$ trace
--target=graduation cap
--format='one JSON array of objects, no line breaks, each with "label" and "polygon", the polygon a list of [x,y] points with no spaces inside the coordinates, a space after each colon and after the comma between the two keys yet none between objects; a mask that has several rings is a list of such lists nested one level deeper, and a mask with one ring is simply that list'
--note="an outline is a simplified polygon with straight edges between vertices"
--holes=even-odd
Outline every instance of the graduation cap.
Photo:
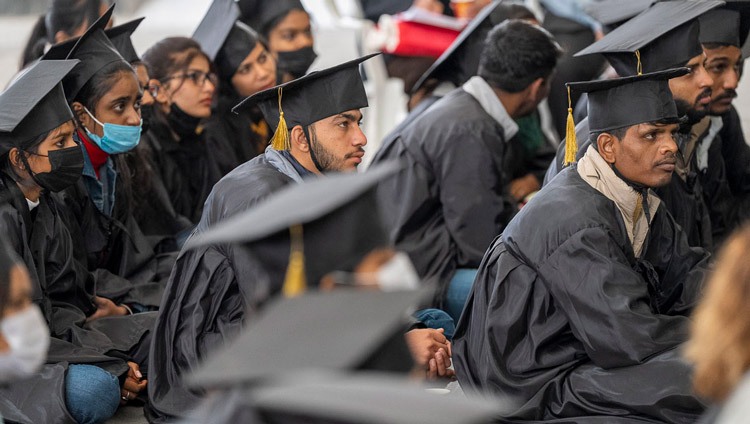
[{"label": "graduation cap", "polygon": [[205,423],[268,422],[259,417],[272,418],[274,422],[357,423],[382,424],[453,424],[490,423],[503,414],[510,412],[509,404],[497,398],[483,399],[476,396],[471,397],[433,394],[423,385],[395,376],[369,372],[348,373],[315,371],[300,373],[293,378],[279,378],[268,382],[261,387],[218,392],[212,395],[185,423]]},{"label": "graduation cap", "polygon": [[648,122],[675,123],[681,122],[681,118],[678,114],[668,82],[670,79],[680,77],[689,73],[689,68],[678,68],[634,76],[602,80],[571,83],[565,84],[574,91],[588,93],[589,104],[588,108],[589,112],[588,119],[591,133],[606,131]]},{"label": "graduation cap", "polygon": [[700,41],[704,44],[714,43],[724,45],[730,45],[740,48],[744,43],[747,38],[750,31],[750,1],[736,1],[729,0],[726,5],[718,9],[712,10],[699,17],[700,27]]},{"label": "graduation cap", "polygon": [[411,90],[412,94],[417,91],[430,79],[446,80],[452,82],[455,86],[459,86],[465,82],[472,76],[476,75],[484,39],[487,34],[497,22],[493,22],[492,13],[502,2],[496,0],[484,7],[469,23],[453,42],[418,80]]},{"label": "graduation cap", "polygon": [[140,61],[140,59],[132,43],[131,36],[145,18],[142,17],[117,26],[116,26],[104,31],[107,36],[114,47],[119,52],[123,59],[129,63]]},{"label": "graduation cap", "polygon": [[300,0],[238,0],[237,2],[241,12],[242,20],[248,25],[254,29],[261,32],[268,30],[267,26],[279,18],[283,17],[291,11],[295,9],[305,11],[305,8]]},{"label": "graduation cap", "polygon": [[608,26],[618,26],[628,20],[648,9],[657,0],[630,0],[626,1],[620,0],[604,0],[590,3],[584,8],[587,14],[603,25]]},{"label": "graduation cap", "polygon": [[576,57],[596,53],[603,54],[619,75],[624,76],[653,72],[683,66],[692,58],[702,53],[702,48],[699,38],[699,24],[696,18],[708,11],[722,5],[723,1],[708,0],[704,1],[682,0],[676,1],[659,2],[614,30],[598,41],[574,55]]},{"label": "graduation cap", "polygon": [[309,182],[289,186],[276,193],[254,208],[230,218],[201,233],[197,233],[188,240],[185,249],[210,244],[239,242],[247,244],[259,251],[269,250],[265,244],[277,241],[275,235],[289,231],[291,242],[282,239],[280,243],[291,246],[287,272],[282,291],[287,296],[297,295],[305,290],[306,281],[317,281],[324,275],[334,270],[345,270],[353,268],[363,256],[375,248],[388,245],[386,232],[381,225],[379,211],[374,189],[378,182],[392,175],[401,168],[397,163],[386,163],[381,166],[373,167],[363,174],[352,173],[334,174]]},{"label": "graduation cap", "polygon": [[0,94],[0,154],[4,154],[14,147],[24,148],[39,136],[48,132],[73,119],[73,115],[66,100],[61,81],[80,62],[77,60],[39,61],[23,71],[5,91]]},{"label": "graduation cap", "polygon": [[367,96],[359,70],[359,64],[381,53],[374,53],[319,71],[312,72],[302,77],[254,94],[246,98],[231,110],[236,113],[251,106],[258,105],[269,125],[277,128],[272,140],[272,147],[277,150],[289,150],[288,129],[298,125],[305,127],[317,121],[343,112],[368,106]]},{"label": "graduation cap", "polygon": [[55,45],[43,56],[41,60],[79,59],[81,61],[62,82],[68,101],[71,102],[75,99],[79,92],[94,75],[109,64],[124,60],[107,36],[104,30],[111,17],[115,6],[113,4],[97,21],[93,23],[81,37],[74,43],[67,42]]},{"label": "graduation cap", "polygon": [[303,296],[291,298],[278,297],[265,306],[258,319],[250,323],[238,338],[212,356],[192,374],[188,376],[187,382],[191,387],[216,388],[257,384],[265,379],[306,370],[371,370],[407,373],[412,369],[413,363],[403,337],[415,309],[433,294],[431,290],[380,292],[372,290],[340,289],[327,292],[308,293]]},{"label": "graduation cap", "polygon": [[240,65],[255,47],[259,40],[258,34],[252,29],[238,20],[240,13],[237,3],[233,0],[214,0],[206,14],[191,37],[200,44],[202,49],[217,66],[223,80],[230,80]]}]

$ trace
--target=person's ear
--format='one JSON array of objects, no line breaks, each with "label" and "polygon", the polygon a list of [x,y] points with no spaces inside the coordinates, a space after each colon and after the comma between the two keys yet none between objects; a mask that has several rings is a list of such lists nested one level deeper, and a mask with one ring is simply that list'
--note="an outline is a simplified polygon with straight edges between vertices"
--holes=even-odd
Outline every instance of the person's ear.
[{"label": "person's ear", "polygon": [[535,102],[539,97],[541,92],[543,92],[545,83],[545,79],[540,77],[534,80],[527,88],[529,94],[527,98],[534,99]]},{"label": "person's ear", "polygon": [[292,128],[290,135],[290,142],[293,148],[299,151],[304,152],[309,152],[310,148],[309,142],[301,125],[297,125]]},{"label": "person's ear", "polygon": [[75,101],[71,104],[71,108],[79,124],[90,131],[92,131],[94,127],[94,121],[84,109],[84,107],[79,101]]},{"label": "person's ear", "polygon": [[26,171],[26,166],[24,162],[20,156],[24,153],[19,149],[15,147],[9,151],[8,158],[10,164],[16,174],[20,176]]},{"label": "person's ear", "polygon": [[607,163],[611,164],[615,164],[616,154],[616,147],[617,139],[612,135],[608,133],[601,133],[597,139],[597,145],[598,151],[600,155]]}]

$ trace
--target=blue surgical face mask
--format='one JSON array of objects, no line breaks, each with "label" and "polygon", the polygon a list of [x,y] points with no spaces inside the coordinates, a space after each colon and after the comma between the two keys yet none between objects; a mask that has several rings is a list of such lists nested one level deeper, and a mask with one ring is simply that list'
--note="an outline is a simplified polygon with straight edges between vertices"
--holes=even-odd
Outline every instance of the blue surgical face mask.
[{"label": "blue surgical face mask", "polygon": [[131,150],[137,146],[140,140],[142,121],[136,126],[121,125],[108,123],[103,124],[94,117],[88,109],[83,107],[87,114],[98,124],[103,128],[103,136],[101,137],[85,129],[88,136],[95,144],[105,152],[109,154],[117,154],[126,152]]}]

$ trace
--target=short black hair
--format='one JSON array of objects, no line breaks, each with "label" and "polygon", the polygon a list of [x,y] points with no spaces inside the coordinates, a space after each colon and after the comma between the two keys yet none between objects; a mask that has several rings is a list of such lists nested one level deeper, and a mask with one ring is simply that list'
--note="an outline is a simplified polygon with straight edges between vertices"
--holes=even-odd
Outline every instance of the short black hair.
[{"label": "short black hair", "polygon": [[622,127],[609,130],[594,132],[590,134],[589,140],[592,146],[598,151],[598,147],[597,140],[601,134],[606,133],[611,135],[621,141],[625,136],[627,131],[631,126]]},{"label": "short black hair", "polygon": [[538,78],[547,78],[552,73],[562,52],[561,48],[550,33],[540,27],[521,20],[508,20],[494,27],[489,33],[485,41],[479,66],[478,75],[483,78],[492,86],[510,93],[516,93],[522,91]]}]

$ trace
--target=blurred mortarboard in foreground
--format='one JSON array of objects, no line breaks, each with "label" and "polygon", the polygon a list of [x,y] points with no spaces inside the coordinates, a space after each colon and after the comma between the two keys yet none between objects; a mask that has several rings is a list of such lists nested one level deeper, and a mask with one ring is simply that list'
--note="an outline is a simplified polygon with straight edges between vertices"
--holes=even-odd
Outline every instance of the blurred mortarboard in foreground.
[{"label": "blurred mortarboard in foreground", "polygon": [[679,123],[681,118],[678,114],[668,83],[669,79],[680,77],[689,73],[689,68],[676,68],[647,74],[611,79],[571,83],[566,84],[574,91],[588,93],[589,103],[589,113],[588,118],[591,133],[621,128],[648,122]]},{"label": "blurred mortarboard in foreground", "polygon": [[455,86],[459,86],[476,74],[482,49],[484,38],[494,25],[499,23],[492,20],[492,13],[502,2],[496,0],[483,8],[477,15],[461,32],[453,42],[418,80],[411,90],[412,94],[418,90],[430,79],[446,80],[452,82]]},{"label": "blurred mortarboard in foreground", "polygon": [[299,297],[289,298],[278,297],[267,305],[256,321],[250,322],[239,338],[212,356],[187,379],[189,386],[210,389],[253,385],[261,383],[264,379],[294,374],[304,370],[371,370],[408,373],[413,365],[408,348],[405,344],[404,335],[410,321],[410,315],[426,299],[431,298],[433,290],[401,291],[384,292],[362,289],[340,289],[327,292],[311,292]]},{"label": "blurred mortarboard in foreground", "polygon": [[81,61],[63,81],[63,85],[67,99],[70,103],[76,98],[79,92],[94,75],[109,64],[119,61],[125,61],[104,32],[105,28],[111,17],[115,6],[113,4],[99,19],[90,26],[87,30],[74,44],[69,42],[53,45],[50,49],[41,59],[46,60],[77,59]]},{"label": "blurred mortarboard in foreground", "polygon": [[650,7],[657,0],[604,0],[602,1],[595,1],[588,4],[585,8],[586,13],[604,26],[617,26],[641,13]]},{"label": "blurred mortarboard in foreground", "polygon": [[368,106],[367,96],[359,69],[359,64],[380,53],[374,53],[319,71],[312,72],[302,77],[254,94],[246,98],[231,110],[236,113],[247,107],[258,105],[270,126],[276,128],[271,145],[277,150],[289,150],[288,130],[297,125],[305,127],[317,121],[343,112]]},{"label": "blurred mortarboard in foreground", "polygon": [[203,19],[191,37],[200,44],[202,49],[217,66],[223,81],[230,80],[239,66],[252,51],[259,40],[257,33],[251,28],[239,21],[240,11],[235,0],[214,0]]},{"label": "blurred mortarboard in foreground", "polygon": [[717,44],[734,46],[740,48],[747,38],[750,31],[750,1],[728,0],[725,6],[706,13],[699,18],[700,26],[700,39],[701,43],[706,44],[712,43]]},{"label": "blurred mortarboard in foreground", "polygon": [[286,296],[301,294],[310,278],[316,279],[334,270],[346,270],[335,266],[357,265],[347,261],[356,261],[375,248],[388,246],[387,235],[381,224],[378,205],[374,190],[378,182],[395,174],[402,166],[397,163],[391,162],[371,168],[364,174],[352,173],[330,174],[323,178],[288,186],[273,195],[255,207],[234,216],[201,233],[197,233],[188,240],[184,250],[207,244],[228,243],[256,243],[282,232],[289,231],[291,238],[291,252],[283,291]]},{"label": "blurred mortarboard in foreground", "polygon": [[5,91],[0,94],[0,155],[15,147],[27,148],[26,143],[32,142],[39,136],[48,132],[73,119],[73,115],[67,103],[61,82],[64,78],[79,62],[78,60],[50,60],[39,61],[22,71]]},{"label": "blurred mortarboard in foreground", "polygon": [[241,18],[244,23],[259,32],[266,31],[268,25],[295,9],[305,11],[305,8],[300,0],[238,0],[237,2],[241,12]]},{"label": "blurred mortarboard in foreground", "polygon": [[302,373],[293,378],[277,379],[257,388],[214,393],[184,424],[210,422],[218,424],[235,423],[302,422],[326,423],[407,424],[474,424],[495,422],[496,418],[509,411],[509,404],[499,399],[466,398],[462,396],[432,394],[423,386],[399,377],[368,372],[350,373],[316,371]]},{"label": "blurred mortarboard in foreground", "polygon": [[117,26],[116,26],[104,31],[108,38],[125,61],[132,63],[140,60],[140,59],[132,43],[131,36],[145,18],[142,17]]},{"label": "blurred mortarboard in foreground", "polygon": [[596,53],[603,54],[620,76],[626,76],[652,72],[684,66],[692,58],[703,52],[699,37],[699,25],[696,18],[708,11],[722,5],[723,1],[705,0],[707,1],[680,0],[674,1],[659,2],[614,30],[601,39],[574,55],[576,57]]}]

